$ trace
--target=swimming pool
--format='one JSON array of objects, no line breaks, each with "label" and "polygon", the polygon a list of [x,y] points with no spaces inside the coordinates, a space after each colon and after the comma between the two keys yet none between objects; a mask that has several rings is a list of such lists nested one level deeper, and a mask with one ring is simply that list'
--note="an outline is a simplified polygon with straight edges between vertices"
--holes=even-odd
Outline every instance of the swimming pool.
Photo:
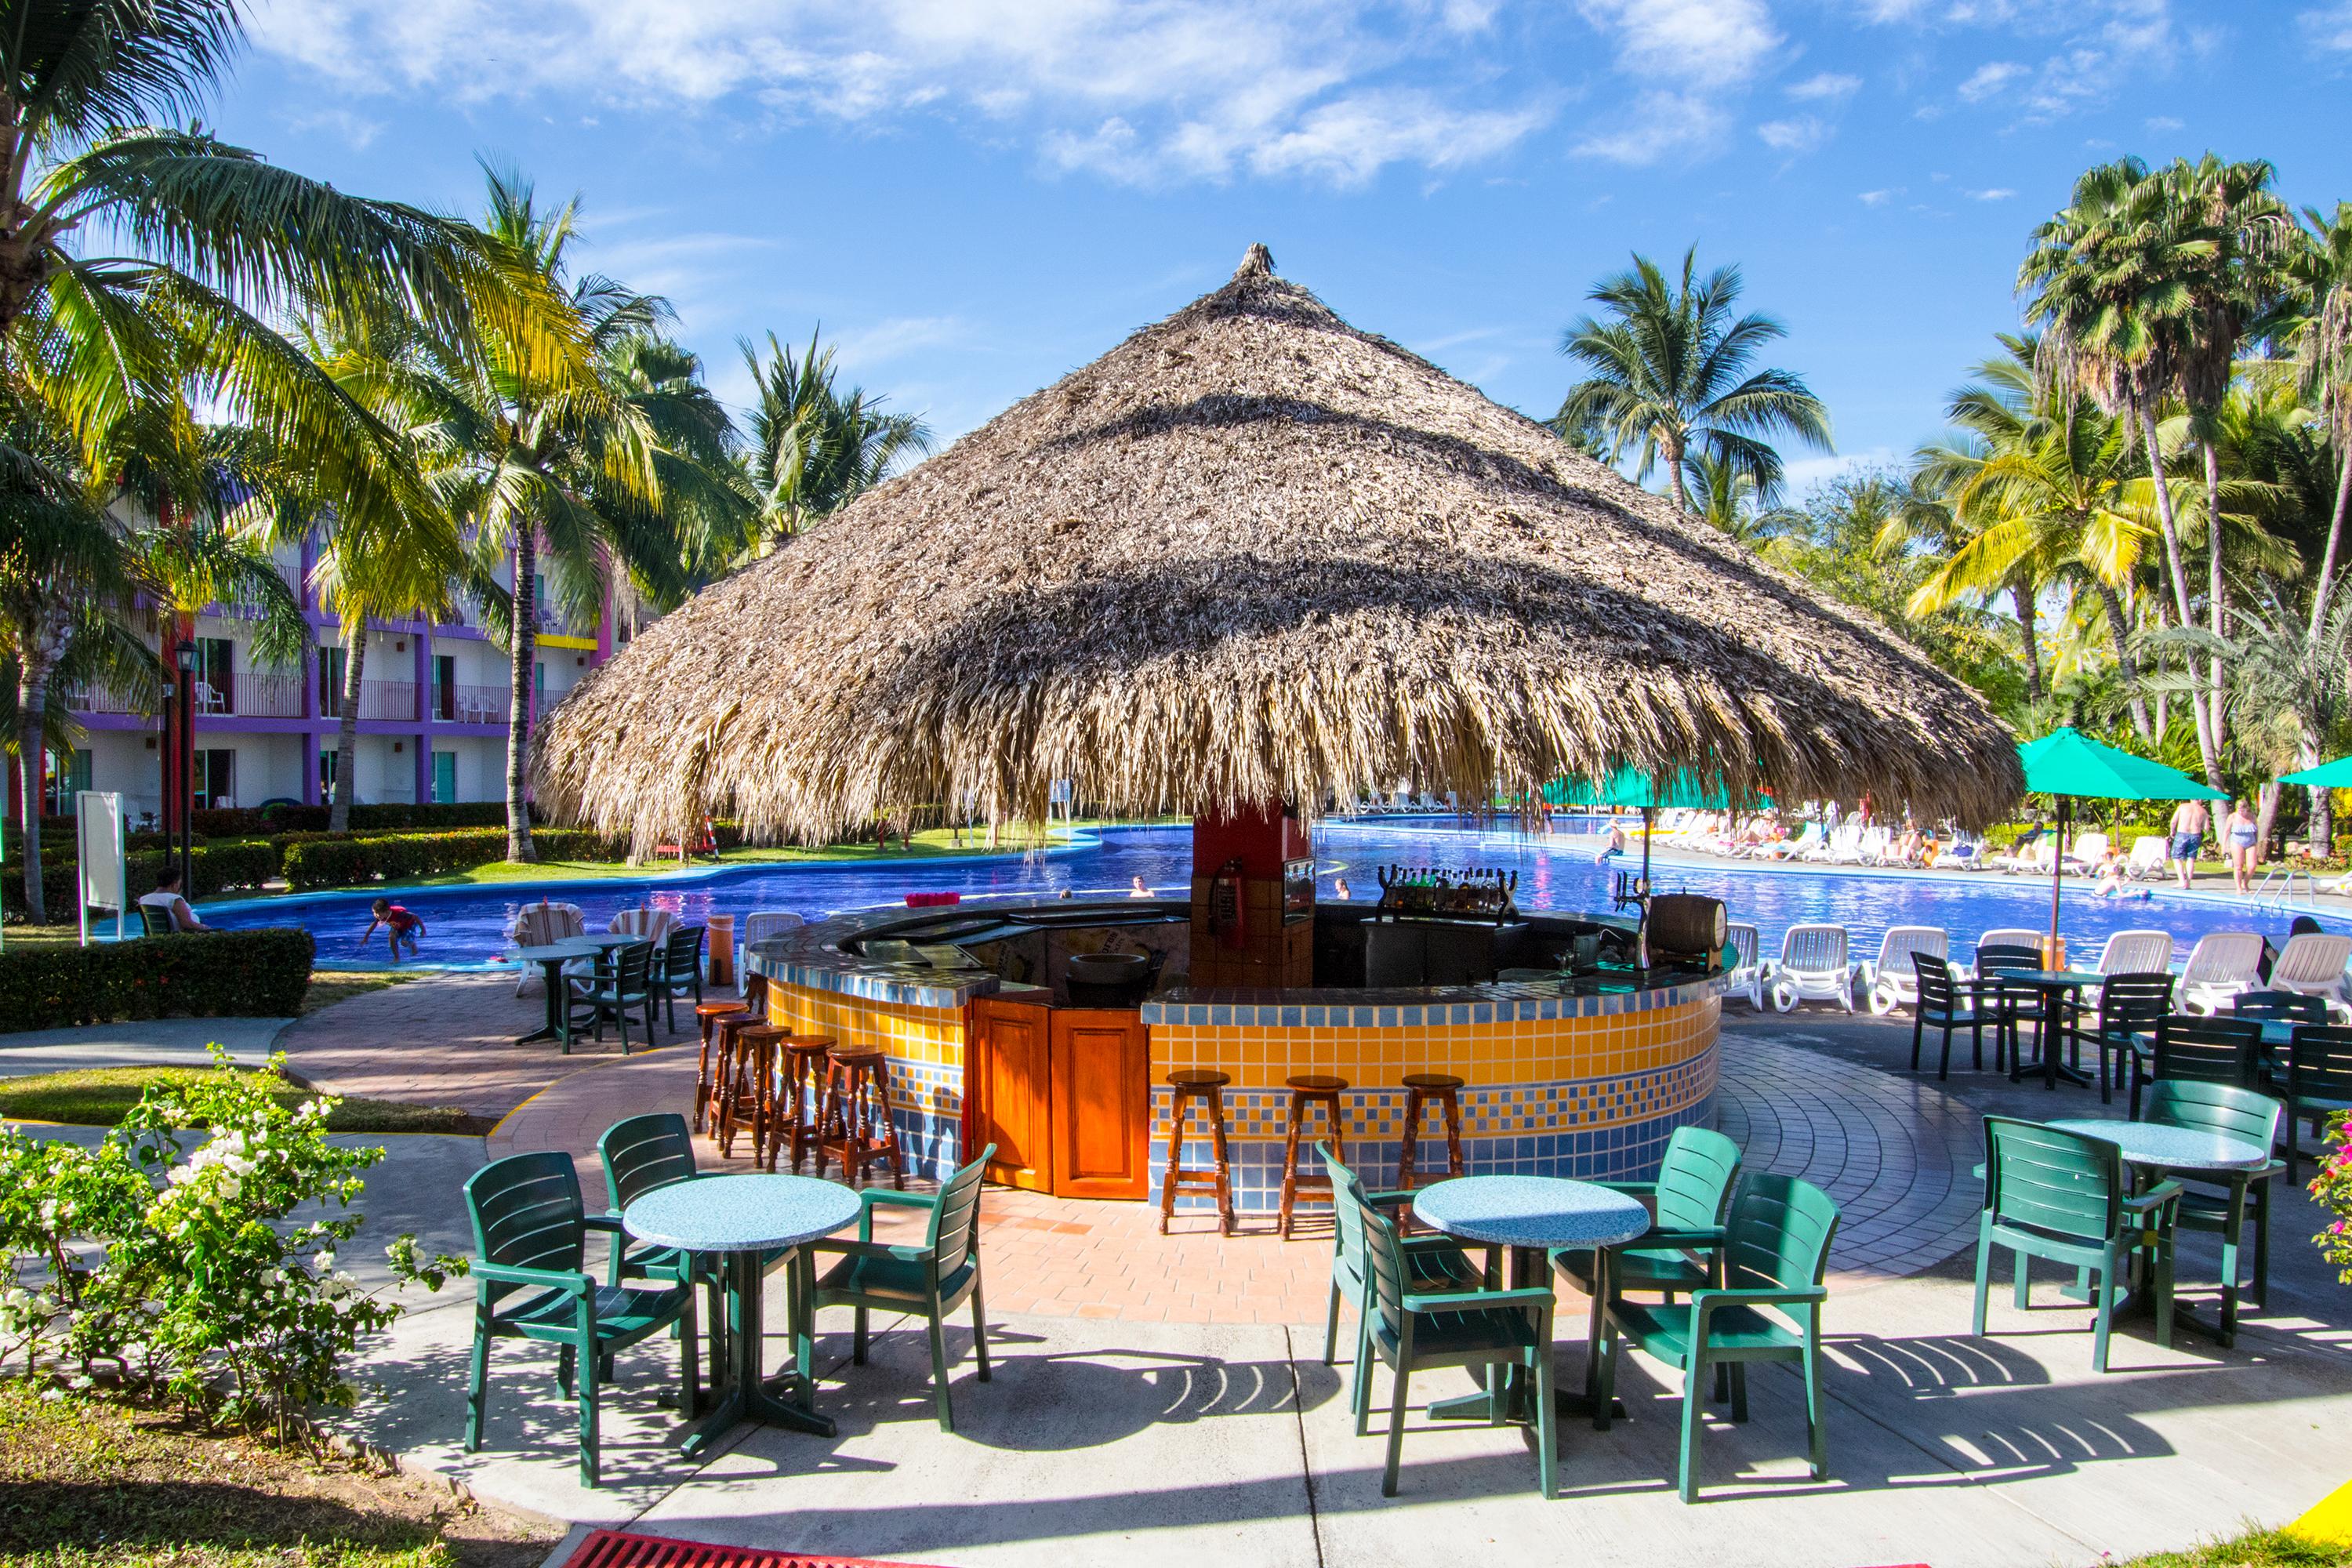
[{"label": "swimming pool", "polygon": [[[812,920],[842,910],[898,902],[908,891],[989,894],[1125,891],[1138,875],[1153,889],[1180,890],[1190,884],[1190,827],[1106,828],[1068,847],[1032,855],[977,855],[879,865],[772,864],[646,879],[603,879],[517,888],[478,887],[404,890],[395,897],[426,923],[420,959],[428,965],[477,969],[496,964],[517,910],[543,897],[578,904],[595,931],[616,911],[649,903],[691,920],[765,910],[790,910]],[[1945,927],[1960,952],[1987,929],[2046,925],[2048,882],[1984,874],[1907,876],[1836,868],[1700,861],[1661,854],[1653,868],[1660,892],[1696,892],[1724,899],[1735,919],[1758,925],[1765,952],[1775,952],[1788,925],[1822,920],[1846,924],[1856,961],[1873,957],[1888,925],[1915,923]],[[1606,910],[1615,868],[1637,865],[1637,856],[1598,866],[1599,837],[1585,830],[1539,837],[1442,818],[1377,823],[1327,823],[1316,828],[1318,883],[1327,900],[1343,874],[1359,901],[1378,899],[1377,868],[1393,863],[1423,868],[1502,866],[1518,870],[1517,900],[1524,909]],[[2173,932],[2178,958],[2208,931],[2248,929],[2284,931],[2288,918],[2211,897],[2158,890],[2150,900],[2103,900],[2079,882],[2067,890],[2062,931],[2084,960],[2116,930],[2158,928]],[[321,968],[383,967],[382,934],[363,955],[357,945],[373,893],[353,892],[204,904],[201,916],[217,928],[300,925],[316,936]],[[2347,923],[2331,914],[2320,918],[2333,930]]]}]

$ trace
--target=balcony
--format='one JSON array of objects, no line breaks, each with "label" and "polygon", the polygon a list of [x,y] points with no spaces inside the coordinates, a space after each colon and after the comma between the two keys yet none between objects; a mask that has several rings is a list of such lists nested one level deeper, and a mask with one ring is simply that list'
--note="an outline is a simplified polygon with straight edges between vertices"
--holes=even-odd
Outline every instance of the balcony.
[{"label": "balcony", "polygon": [[[419,718],[417,686],[413,682],[381,682],[362,679],[357,718],[366,721],[415,721]],[[320,692],[320,717],[337,719],[342,717],[342,693],[330,687]]]},{"label": "balcony", "polygon": [[508,722],[510,710],[510,690],[507,686],[437,685],[432,689],[432,717],[437,721],[455,724],[504,727]]},{"label": "balcony", "polygon": [[156,706],[152,699],[107,682],[88,682],[69,689],[68,700],[70,710],[78,713],[114,715],[153,714]]},{"label": "balcony", "polygon": [[307,700],[306,679],[302,675],[236,673],[228,677],[225,686],[200,679],[194,685],[195,710],[200,718],[249,717],[297,720],[305,716]]}]

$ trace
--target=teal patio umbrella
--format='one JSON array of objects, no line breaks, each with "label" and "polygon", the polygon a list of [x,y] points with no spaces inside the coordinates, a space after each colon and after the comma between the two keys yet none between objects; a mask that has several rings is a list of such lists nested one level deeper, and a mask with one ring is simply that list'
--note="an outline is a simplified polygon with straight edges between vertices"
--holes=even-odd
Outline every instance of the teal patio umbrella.
[{"label": "teal patio umbrella", "polygon": [[2279,783],[2326,788],[2352,788],[2352,755],[2282,775]]},{"label": "teal patio umbrella", "polygon": [[2072,797],[2137,800],[2160,799],[2228,799],[2226,793],[2210,787],[2178,769],[2104,744],[2070,727],[2062,727],[2037,740],[2019,747],[2027,791],[2055,795],[2059,853],[2054,858],[2048,953],[2056,953],[2063,869],[2063,847]]},{"label": "teal patio umbrella", "polygon": [[1758,796],[1733,801],[1720,780],[1707,777],[1688,767],[1658,778],[1630,766],[1620,766],[1598,783],[1582,775],[1567,775],[1545,786],[1540,795],[1547,805],[1587,805],[1640,808],[1643,824],[1640,890],[1644,925],[1643,950],[1646,953],[1647,900],[1651,879],[1651,839],[1656,810],[1663,808],[1731,809],[1734,805],[1769,805],[1769,798]]}]

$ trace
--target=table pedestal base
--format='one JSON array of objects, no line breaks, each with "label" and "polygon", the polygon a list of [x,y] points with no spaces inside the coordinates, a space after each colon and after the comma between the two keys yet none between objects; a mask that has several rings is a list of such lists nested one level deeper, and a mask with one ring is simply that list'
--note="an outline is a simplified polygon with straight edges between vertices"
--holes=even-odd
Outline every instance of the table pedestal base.
[{"label": "table pedestal base", "polygon": [[811,1295],[803,1277],[812,1270],[803,1248],[795,1248],[786,1258],[793,1369],[772,1379],[764,1378],[761,1363],[763,1340],[761,1256],[756,1251],[729,1253],[724,1263],[729,1317],[728,1354],[719,1366],[714,1409],[681,1444],[681,1453],[689,1459],[702,1458],[737,1425],[749,1420],[827,1438],[837,1435],[835,1422],[811,1408],[813,1342],[804,1319]]}]

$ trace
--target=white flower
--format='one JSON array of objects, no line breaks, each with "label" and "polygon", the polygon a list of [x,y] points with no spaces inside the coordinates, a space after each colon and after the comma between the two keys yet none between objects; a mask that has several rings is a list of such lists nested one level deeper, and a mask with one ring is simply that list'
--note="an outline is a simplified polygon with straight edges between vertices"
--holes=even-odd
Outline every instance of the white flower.
[{"label": "white flower", "polygon": [[335,1269],[336,1255],[330,1247],[317,1252],[311,1259],[313,1270],[321,1275],[331,1274]]}]

